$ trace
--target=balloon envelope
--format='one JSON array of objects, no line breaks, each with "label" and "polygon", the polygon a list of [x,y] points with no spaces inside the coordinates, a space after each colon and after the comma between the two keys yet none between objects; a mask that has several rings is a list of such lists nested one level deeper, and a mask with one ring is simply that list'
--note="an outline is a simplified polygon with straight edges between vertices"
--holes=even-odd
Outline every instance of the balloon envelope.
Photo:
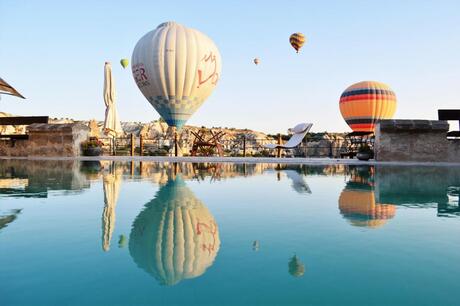
[{"label": "balloon envelope", "polygon": [[364,81],[352,85],[345,90],[341,95],[339,104],[341,113],[344,119],[353,131],[373,132],[375,128],[375,124],[381,119],[391,119],[396,111],[397,100],[395,94],[388,85],[379,82],[371,81]]},{"label": "balloon envelope", "polygon": [[256,59],[255,57],[254,62],[257,66],[260,62],[261,61],[257,58]]},{"label": "balloon envelope", "polygon": [[214,218],[206,207],[192,192],[178,176],[175,180],[169,180],[166,185],[162,186],[154,199],[145,205],[145,209],[137,216],[133,224],[129,241],[129,252],[138,266],[156,278],[160,284],[170,286],[178,283],[184,279],[194,278],[202,275],[213,262],[219,250],[220,244],[218,228]]},{"label": "balloon envelope", "polygon": [[161,24],[154,30],[143,36],[136,45],[132,57],[132,71],[134,79],[140,90],[151,104],[169,125],[180,128],[201,105],[212,92],[216,86],[221,74],[221,57],[218,49],[211,39],[202,33],[174,22],[167,22]]},{"label": "balloon envelope", "polygon": [[129,64],[129,60],[127,59],[122,59],[121,58],[120,63],[123,68],[126,68]]},{"label": "balloon envelope", "polygon": [[300,49],[304,44],[305,42],[305,38],[304,34],[300,33],[292,33],[289,39],[291,45],[296,51],[298,53]]}]

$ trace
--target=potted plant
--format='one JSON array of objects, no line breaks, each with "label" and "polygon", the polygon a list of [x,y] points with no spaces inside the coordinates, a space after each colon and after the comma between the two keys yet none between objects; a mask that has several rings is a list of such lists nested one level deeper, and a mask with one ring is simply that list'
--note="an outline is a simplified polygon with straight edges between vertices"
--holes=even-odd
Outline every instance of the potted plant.
[{"label": "potted plant", "polygon": [[373,150],[366,144],[362,144],[364,145],[361,145],[356,156],[359,160],[362,160],[367,161],[373,157]]},{"label": "potted plant", "polygon": [[82,151],[84,156],[100,156],[102,153],[102,149],[103,143],[96,137],[90,137],[89,139],[81,143],[81,145]]}]

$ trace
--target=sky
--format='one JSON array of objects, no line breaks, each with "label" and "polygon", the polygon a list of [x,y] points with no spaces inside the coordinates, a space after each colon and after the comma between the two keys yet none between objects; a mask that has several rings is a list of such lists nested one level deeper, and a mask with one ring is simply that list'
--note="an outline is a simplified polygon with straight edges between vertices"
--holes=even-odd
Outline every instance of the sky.
[{"label": "sky", "polygon": [[[103,98],[103,69],[105,60],[112,62],[117,91],[117,107],[122,121],[147,122],[158,119],[159,115],[141,94],[134,81],[129,68],[124,70],[118,63],[121,58],[130,58],[135,45],[142,36],[164,21],[174,21],[203,32],[213,40],[220,50],[223,66],[218,86],[197,112],[188,120],[189,125],[246,128],[272,133],[283,132],[300,122],[313,122],[313,132],[350,131],[340,114],[338,101],[341,94],[351,84],[365,80],[373,80],[387,83],[395,92],[399,101],[395,118],[406,119],[437,119],[437,108],[460,108],[460,1],[352,1],[173,1],[38,1],[0,0],[0,75],[23,94],[27,101],[4,95],[0,101],[0,111],[20,115],[47,115],[53,117],[83,120],[93,119],[103,120],[105,109]],[[308,41],[297,55],[289,43],[289,35],[295,32],[303,32]],[[262,61],[257,67],[252,63],[256,56]]]}]

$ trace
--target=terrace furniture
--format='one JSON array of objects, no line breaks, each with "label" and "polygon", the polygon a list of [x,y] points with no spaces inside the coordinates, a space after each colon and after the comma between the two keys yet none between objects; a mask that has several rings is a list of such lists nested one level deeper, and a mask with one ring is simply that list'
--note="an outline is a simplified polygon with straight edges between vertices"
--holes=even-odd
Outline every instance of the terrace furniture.
[{"label": "terrace furniture", "polygon": [[452,120],[459,121],[459,130],[457,131],[451,131],[447,133],[447,138],[452,140],[453,139],[459,139],[460,137],[460,109],[442,109],[438,110],[438,119],[441,120],[445,120],[447,121]]},{"label": "terrace furniture", "polygon": [[352,133],[348,133],[345,137],[345,139],[348,143],[348,146],[341,152],[340,153],[340,157],[343,158],[348,157],[352,159],[357,155],[359,148],[363,145],[367,145],[372,148],[373,148],[374,140],[374,133],[372,132],[350,132]]},{"label": "terrace furniture", "polygon": [[272,149],[278,149],[278,157],[280,157],[280,150],[282,149],[286,150],[288,149],[292,149],[300,145],[302,141],[311,128],[313,124],[311,123],[299,123],[301,124],[297,124],[294,128],[288,130],[293,133],[293,134],[289,140],[284,144],[279,143],[277,144],[268,144],[264,145],[265,148]]},{"label": "terrace furniture", "polygon": [[196,156],[199,150],[206,156],[212,155],[213,149],[217,149],[219,156],[223,157],[224,155],[222,146],[221,139],[225,134],[224,132],[214,132],[210,130],[211,138],[205,138],[205,131],[204,129],[197,132],[191,132],[195,137],[192,147],[191,156]]},{"label": "terrace furniture", "polygon": [[[0,126],[9,125],[29,125],[35,123],[48,123],[50,117],[46,116],[24,116],[22,117],[0,117]],[[21,139],[28,139],[28,135],[26,134],[0,134],[0,139],[9,139],[13,141]]]}]

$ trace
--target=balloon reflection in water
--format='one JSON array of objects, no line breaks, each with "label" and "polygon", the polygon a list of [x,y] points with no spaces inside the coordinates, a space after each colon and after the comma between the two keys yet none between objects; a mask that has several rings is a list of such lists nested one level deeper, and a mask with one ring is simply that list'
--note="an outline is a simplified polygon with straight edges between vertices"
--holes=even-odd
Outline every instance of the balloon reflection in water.
[{"label": "balloon reflection in water", "polygon": [[353,225],[363,227],[375,228],[383,226],[387,220],[395,217],[396,209],[395,205],[376,203],[372,177],[373,175],[372,168],[369,168],[369,173],[363,174],[358,171],[347,184],[345,188],[341,193],[338,201],[341,214]]},{"label": "balloon reflection in water", "polygon": [[156,278],[161,285],[174,285],[185,279],[195,278],[203,274],[209,266],[211,266],[218,252],[220,245],[219,235],[217,225],[212,215],[203,203],[195,197],[179,175],[175,180],[169,180],[166,185],[162,186],[153,200],[146,204],[144,209],[134,221],[129,240],[129,250],[132,257],[138,266]]},{"label": "balloon reflection in water", "polygon": [[296,277],[300,277],[304,275],[305,270],[305,266],[295,254],[289,261],[288,266],[289,272],[292,276]]}]

